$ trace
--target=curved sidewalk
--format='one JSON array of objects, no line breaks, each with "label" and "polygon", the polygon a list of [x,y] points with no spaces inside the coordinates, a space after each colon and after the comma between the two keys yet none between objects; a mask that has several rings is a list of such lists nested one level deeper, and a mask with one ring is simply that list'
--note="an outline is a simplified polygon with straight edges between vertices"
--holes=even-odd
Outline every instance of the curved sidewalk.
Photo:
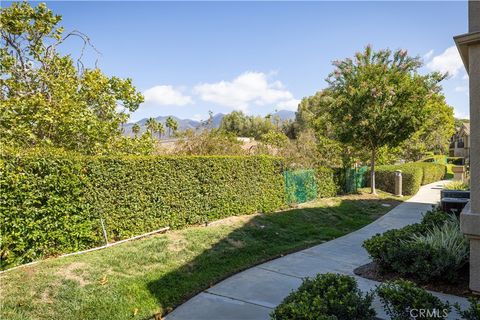
[{"label": "curved sidewalk", "polygon": [[[355,268],[370,262],[367,252],[362,247],[363,241],[378,233],[391,229],[399,228],[420,221],[423,213],[439,202],[441,189],[444,182],[440,181],[422,187],[417,194],[405,202],[399,205],[383,216],[363,228],[339,238],[265,263],[251,268],[232,276],[199,294],[177,308],[165,318],[169,320],[228,320],[269,319],[269,315],[272,311],[289,293],[300,285],[303,277],[312,277],[319,273],[329,272],[347,274],[357,278],[360,289],[366,291],[374,289],[378,282],[358,277],[352,273]],[[458,302],[465,307],[467,303],[466,299],[454,296],[438,293],[433,293],[443,300],[447,300],[453,303]],[[378,300],[374,300],[374,305],[378,317],[387,319]],[[456,318],[452,312],[452,319]]]}]

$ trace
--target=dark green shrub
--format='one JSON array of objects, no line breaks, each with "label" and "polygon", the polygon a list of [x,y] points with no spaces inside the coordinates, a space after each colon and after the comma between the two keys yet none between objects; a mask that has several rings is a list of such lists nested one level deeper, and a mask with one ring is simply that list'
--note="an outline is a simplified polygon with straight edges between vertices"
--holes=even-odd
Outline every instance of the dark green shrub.
[{"label": "dark green shrub", "polygon": [[336,274],[327,273],[318,275],[312,279],[305,279],[299,289],[287,296],[284,300],[271,314],[271,319],[280,320],[315,320],[320,319],[327,320],[353,320],[374,319],[376,313],[371,306],[373,295],[371,292],[364,295],[360,291],[354,278],[349,276]]},{"label": "dark green shrub", "polygon": [[458,270],[462,265],[458,260],[454,250],[450,250],[449,246],[433,245],[427,241],[424,242],[414,241],[414,237],[428,235],[433,229],[443,227],[446,221],[451,221],[449,215],[437,209],[435,209],[426,213],[421,223],[413,224],[400,229],[390,230],[382,234],[378,234],[365,241],[363,245],[371,257],[377,264],[381,271],[385,272],[389,272],[393,271],[403,276],[410,277],[424,282],[436,278],[441,278],[448,281],[454,282],[458,274]]},{"label": "dark green shrub", "polygon": [[397,280],[381,284],[377,289],[377,293],[381,301],[388,316],[393,320],[428,319],[434,319],[445,318],[449,313],[451,308],[448,303],[445,303],[424,289],[418,287],[412,282],[404,280]]},{"label": "dark green shrub", "polygon": [[324,167],[317,167],[315,171],[315,176],[317,187],[317,197],[321,198],[326,197],[332,197],[336,195],[339,189],[338,185],[335,181],[334,174],[334,170]]},{"label": "dark green shrub", "polygon": [[462,319],[469,320],[480,320],[480,300],[477,298],[473,297],[469,297],[468,299],[470,303],[470,305],[468,309],[464,310],[462,310],[461,306],[457,303],[456,305],[455,303],[455,308]]},{"label": "dark green shrub", "polygon": [[102,244],[100,218],[104,219],[109,240],[119,240],[168,226],[177,228],[240,214],[271,211],[285,206],[285,195],[281,161],[277,158],[261,156],[257,157],[210,156],[198,157],[121,156],[117,157],[88,157],[55,152],[46,154],[42,153],[3,154],[0,159],[1,173],[0,180],[1,196],[0,211],[2,240],[1,245],[2,268],[44,257],[83,249]]}]

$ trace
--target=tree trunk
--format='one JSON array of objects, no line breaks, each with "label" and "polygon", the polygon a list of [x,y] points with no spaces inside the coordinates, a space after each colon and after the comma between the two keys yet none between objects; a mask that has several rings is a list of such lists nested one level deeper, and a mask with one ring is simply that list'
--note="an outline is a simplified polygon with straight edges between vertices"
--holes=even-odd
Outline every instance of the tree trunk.
[{"label": "tree trunk", "polygon": [[375,164],[376,150],[374,149],[372,150],[371,161],[371,194],[377,195],[376,189],[375,182]]}]

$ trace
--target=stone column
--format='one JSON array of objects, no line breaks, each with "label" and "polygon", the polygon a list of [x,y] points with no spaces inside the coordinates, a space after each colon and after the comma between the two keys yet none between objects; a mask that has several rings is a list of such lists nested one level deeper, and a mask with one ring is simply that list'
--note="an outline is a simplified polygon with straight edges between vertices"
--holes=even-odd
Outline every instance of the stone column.
[{"label": "stone column", "polygon": [[469,74],[470,110],[470,186],[471,191],[470,202],[461,213],[460,219],[462,232],[469,238],[470,244],[470,289],[480,293],[480,1],[476,0],[469,0],[469,33],[467,34],[455,37],[456,43]]}]

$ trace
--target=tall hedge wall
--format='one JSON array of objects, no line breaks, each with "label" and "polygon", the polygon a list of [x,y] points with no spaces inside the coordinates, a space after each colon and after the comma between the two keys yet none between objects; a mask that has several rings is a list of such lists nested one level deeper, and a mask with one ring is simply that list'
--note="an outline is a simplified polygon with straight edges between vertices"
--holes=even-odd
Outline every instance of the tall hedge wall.
[{"label": "tall hedge wall", "polygon": [[[421,185],[425,185],[443,179],[446,172],[446,166],[441,164],[416,162],[414,163],[409,163],[401,165],[384,165],[376,167],[375,171],[376,179],[376,187],[387,192],[394,193],[395,183],[395,170],[402,170],[402,187],[404,195],[413,195],[417,193]],[[368,184],[370,185],[370,173],[368,170],[367,175]]]},{"label": "tall hedge wall", "polygon": [[336,196],[340,188],[340,187],[335,180],[335,174],[334,170],[326,167],[317,167],[315,170],[315,177],[317,188],[317,197],[322,198],[327,197],[331,197]]},{"label": "tall hedge wall", "polygon": [[102,243],[100,218],[104,219],[109,240],[118,240],[167,226],[176,228],[234,215],[275,210],[285,205],[284,181],[281,173],[282,162],[276,157],[233,157],[223,156],[201,157],[87,157],[63,154],[48,154],[8,155],[2,154],[0,161],[1,175],[0,179],[1,199],[0,207],[1,223],[1,268],[44,257],[88,248]]}]

